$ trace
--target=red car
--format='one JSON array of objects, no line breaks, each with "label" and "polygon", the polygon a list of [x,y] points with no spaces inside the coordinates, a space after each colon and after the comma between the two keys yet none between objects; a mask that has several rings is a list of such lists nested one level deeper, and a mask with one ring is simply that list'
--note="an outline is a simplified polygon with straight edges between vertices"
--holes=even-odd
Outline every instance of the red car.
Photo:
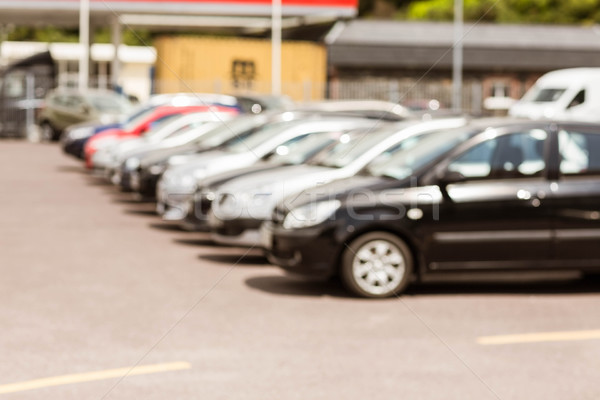
[{"label": "red car", "polygon": [[179,107],[173,106],[164,106],[153,109],[126,124],[122,127],[113,129],[109,129],[91,137],[87,142],[84,148],[85,159],[87,168],[93,168],[91,159],[95,152],[100,148],[108,144],[125,138],[141,136],[158,124],[170,118],[185,114],[201,112],[231,113],[236,114],[240,111],[232,107],[209,105],[211,106],[201,105],[196,106],[183,106]]}]

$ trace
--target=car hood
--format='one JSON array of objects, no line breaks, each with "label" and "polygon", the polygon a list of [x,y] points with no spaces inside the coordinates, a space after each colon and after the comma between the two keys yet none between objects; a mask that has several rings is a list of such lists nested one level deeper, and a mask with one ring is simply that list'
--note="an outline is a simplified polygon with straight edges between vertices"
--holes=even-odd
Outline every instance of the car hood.
[{"label": "car hood", "polygon": [[142,168],[147,168],[153,165],[165,162],[171,157],[177,155],[187,155],[197,153],[198,147],[193,144],[187,144],[185,145],[168,148],[160,148],[148,149],[141,151],[136,155],[140,160]]},{"label": "car hood", "polygon": [[124,139],[114,145],[114,148],[112,149],[113,155],[120,159],[127,155],[127,153],[131,152],[136,150],[147,143],[145,139],[137,137],[131,138]]},{"label": "car hood", "polygon": [[254,164],[257,160],[256,156],[249,152],[231,154],[223,151],[216,150],[203,153],[186,156],[178,156],[172,157],[169,161],[169,166],[163,175],[164,182],[168,185],[169,181],[176,182],[187,176],[191,175],[195,178],[197,182],[209,176]]},{"label": "car hood", "polygon": [[253,173],[245,176],[230,180],[219,187],[219,191],[235,193],[250,193],[257,190],[257,188],[263,188],[258,191],[263,191],[268,187],[269,191],[279,191],[284,185],[287,187],[297,186],[303,182],[312,182],[316,184],[328,182],[331,175],[334,175],[337,169],[311,165],[298,165],[294,166],[283,166]]},{"label": "car hood", "polygon": [[264,161],[260,161],[255,164],[247,167],[231,170],[208,177],[202,181],[202,186],[208,190],[216,190],[220,186],[227,182],[227,181],[245,176],[279,167],[282,165]]},{"label": "car hood", "polygon": [[[120,160],[118,161],[123,161],[128,158],[133,157],[139,158],[144,156],[153,152],[171,148],[175,148],[179,146],[169,146],[169,144],[164,141],[158,142],[152,142],[141,138],[133,139],[137,141],[132,144],[121,149],[121,151],[115,156]],[[179,154],[180,153],[176,152],[174,153],[170,153],[167,155],[172,156]],[[129,144],[130,140],[127,141]]]},{"label": "car hood", "polygon": [[212,206],[216,216],[223,219],[237,218],[268,219],[277,203],[286,197],[293,196],[307,188],[320,187],[333,180],[342,179],[353,173],[350,169],[305,165],[286,166],[259,172],[228,181],[218,188],[216,195],[216,199],[231,198],[228,202],[217,202]]},{"label": "car hood", "polygon": [[330,182],[330,183],[316,187],[309,188],[293,196],[287,197],[279,201],[276,206],[278,209],[287,211],[301,206],[314,201],[322,201],[336,199],[343,201],[349,196],[362,195],[369,196],[372,192],[385,189],[405,187],[406,183],[395,179],[365,175],[356,175],[351,177]]}]

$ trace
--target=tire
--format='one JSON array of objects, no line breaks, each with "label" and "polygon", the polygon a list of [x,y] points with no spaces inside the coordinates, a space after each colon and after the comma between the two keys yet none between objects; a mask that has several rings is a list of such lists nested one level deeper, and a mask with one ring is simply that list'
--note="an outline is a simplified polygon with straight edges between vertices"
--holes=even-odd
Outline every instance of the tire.
[{"label": "tire", "polygon": [[40,131],[41,141],[49,142],[50,141],[56,141],[58,135],[54,128],[51,126],[49,122],[43,122],[40,127]]},{"label": "tire", "polygon": [[340,274],[344,286],[350,291],[358,296],[370,298],[384,298],[396,295],[402,292],[408,284],[412,275],[414,266],[413,257],[409,248],[401,239],[394,235],[386,232],[371,232],[358,237],[350,243],[343,253]]}]

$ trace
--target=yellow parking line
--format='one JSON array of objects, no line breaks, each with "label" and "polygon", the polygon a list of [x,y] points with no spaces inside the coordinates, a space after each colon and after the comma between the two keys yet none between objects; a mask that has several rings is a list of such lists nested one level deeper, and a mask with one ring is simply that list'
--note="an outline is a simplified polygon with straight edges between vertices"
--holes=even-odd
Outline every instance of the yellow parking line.
[{"label": "yellow parking line", "polygon": [[0,385],[0,394],[18,392],[47,387],[94,381],[128,376],[149,374],[187,369],[191,369],[191,364],[187,362],[175,362],[171,363],[157,364],[107,370],[85,373],[58,376],[9,384],[4,385]]},{"label": "yellow parking line", "polygon": [[477,343],[484,345],[493,345],[510,344],[525,343],[546,342],[569,341],[575,341],[596,339],[600,339],[600,330],[584,330],[580,331],[571,331],[551,332],[539,333],[517,334],[512,335],[490,336],[481,337],[477,338]]}]

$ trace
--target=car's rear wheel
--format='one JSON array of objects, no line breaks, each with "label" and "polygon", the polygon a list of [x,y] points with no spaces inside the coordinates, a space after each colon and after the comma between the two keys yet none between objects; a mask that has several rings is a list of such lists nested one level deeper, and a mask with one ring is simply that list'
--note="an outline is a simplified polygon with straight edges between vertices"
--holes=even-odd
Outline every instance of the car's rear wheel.
[{"label": "car's rear wheel", "polygon": [[348,245],[343,254],[340,275],[345,286],[354,293],[362,297],[377,298],[383,298],[396,295],[404,290],[408,284],[413,270],[413,258],[410,250],[406,243],[396,236],[387,232],[371,232],[357,238]]}]

